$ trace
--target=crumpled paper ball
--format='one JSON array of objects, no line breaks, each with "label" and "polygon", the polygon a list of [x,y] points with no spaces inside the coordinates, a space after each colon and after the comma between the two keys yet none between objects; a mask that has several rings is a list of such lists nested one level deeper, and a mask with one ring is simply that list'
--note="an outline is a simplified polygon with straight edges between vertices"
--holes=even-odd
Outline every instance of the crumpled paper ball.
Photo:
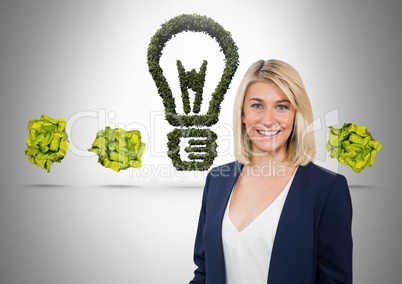
[{"label": "crumpled paper ball", "polygon": [[141,158],[145,148],[145,144],[141,140],[141,133],[137,130],[127,131],[121,128],[111,129],[108,125],[105,129],[98,132],[92,146],[92,147],[87,150],[98,154],[98,162],[107,168],[109,168],[117,172],[129,168],[129,167],[138,168],[142,166],[142,162]]},{"label": "crumpled paper ball", "polygon": [[42,115],[39,120],[31,120],[28,124],[29,134],[26,140],[27,148],[24,154],[28,156],[29,162],[44,169],[49,173],[51,167],[54,162],[60,162],[66,155],[67,150],[70,143],[68,140],[68,136],[65,130],[66,126],[66,121],[63,119],[55,119],[45,115]]},{"label": "crumpled paper ball", "polygon": [[365,126],[360,126],[353,123],[346,123],[340,128],[336,128],[329,126],[330,132],[326,146],[331,158],[337,158],[339,162],[345,165],[349,165],[355,172],[359,173],[367,166],[372,166],[374,163],[375,157],[377,153],[382,148],[382,144],[379,141],[375,140]]}]

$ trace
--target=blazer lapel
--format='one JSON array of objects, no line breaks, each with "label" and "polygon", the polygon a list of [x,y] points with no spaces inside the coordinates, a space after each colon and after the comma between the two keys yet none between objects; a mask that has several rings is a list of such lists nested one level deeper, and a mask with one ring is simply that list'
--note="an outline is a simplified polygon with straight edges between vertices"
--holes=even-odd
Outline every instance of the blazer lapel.
[{"label": "blazer lapel", "polygon": [[310,183],[306,177],[306,166],[299,166],[293,180],[283,207],[278,225],[271,256],[269,272],[269,278],[268,283],[294,283],[290,279],[292,276],[288,273],[289,269],[298,269],[295,267],[301,267],[297,264],[301,261],[306,262],[305,255],[305,251],[309,249],[306,245],[310,244],[310,236],[306,236],[305,232],[311,231],[311,198],[304,189],[309,187]]},{"label": "blazer lapel", "polygon": [[217,229],[221,232],[222,222],[225,210],[231,194],[234,185],[243,167],[244,166],[236,161],[228,166],[227,170],[220,168],[221,173],[217,173],[217,178],[214,184],[214,191],[210,190],[210,194],[215,196],[209,200],[213,203],[212,207],[215,212]]},{"label": "blazer lapel", "polygon": [[211,176],[210,187],[208,190],[207,205],[207,221],[208,225],[204,234],[204,241],[209,244],[214,244],[209,246],[206,253],[210,255],[209,262],[209,270],[211,282],[207,283],[225,283],[225,265],[222,238],[222,221],[227,204],[234,185],[238,176],[242,169],[242,165],[236,162],[212,169],[209,176]]}]

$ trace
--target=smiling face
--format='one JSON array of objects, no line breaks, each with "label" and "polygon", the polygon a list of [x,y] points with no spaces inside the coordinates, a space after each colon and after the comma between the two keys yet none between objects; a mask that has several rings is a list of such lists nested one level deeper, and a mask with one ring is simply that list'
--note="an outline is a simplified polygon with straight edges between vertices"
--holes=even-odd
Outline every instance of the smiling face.
[{"label": "smiling face", "polygon": [[278,86],[273,83],[266,81],[259,81],[251,84],[246,91],[244,100],[242,121],[246,128],[247,133],[251,142],[252,155],[267,154],[281,158],[285,157],[287,141],[292,132],[295,116],[295,111],[287,97]]}]

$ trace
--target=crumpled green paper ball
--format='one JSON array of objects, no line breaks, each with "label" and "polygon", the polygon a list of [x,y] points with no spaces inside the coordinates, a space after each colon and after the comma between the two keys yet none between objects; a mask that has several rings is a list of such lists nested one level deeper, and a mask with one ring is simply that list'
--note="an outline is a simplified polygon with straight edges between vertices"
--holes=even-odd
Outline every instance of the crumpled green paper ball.
[{"label": "crumpled green paper ball", "polygon": [[109,168],[117,172],[129,168],[129,167],[138,168],[142,166],[142,162],[141,158],[145,148],[145,144],[141,140],[141,133],[137,130],[127,131],[121,128],[111,129],[108,125],[105,129],[98,132],[92,146],[92,147],[87,150],[98,154],[98,162],[107,168]]},{"label": "crumpled green paper ball", "polygon": [[329,127],[330,131],[326,146],[331,158],[337,158],[339,162],[345,165],[349,165],[355,172],[359,173],[367,166],[372,166],[374,163],[375,157],[377,153],[382,147],[382,145],[379,141],[375,140],[365,126],[360,126],[353,123],[345,123],[342,128]]},{"label": "crumpled green paper ball", "polygon": [[30,162],[44,169],[49,173],[51,166],[54,162],[60,162],[66,155],[69,143],[67,134],[65,130],[66,126],[66,121],[63,119],[54,119],[46,115],[42,115],[39,120],[31,120],[28,124],[29,134],[26,140],[27,148],[25,151],[25,155],[27,155]]}]

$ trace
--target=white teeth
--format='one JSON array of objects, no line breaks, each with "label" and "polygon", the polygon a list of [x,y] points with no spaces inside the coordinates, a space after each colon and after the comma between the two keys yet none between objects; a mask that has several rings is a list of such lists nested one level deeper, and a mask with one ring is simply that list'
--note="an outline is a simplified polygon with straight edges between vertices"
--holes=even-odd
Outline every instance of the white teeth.
[{"label": "white teeth", "polygon": [[258,131],[259,133],[265,136],[273,136],[277,134],[278,133],[280,132],[278,131]]}]

